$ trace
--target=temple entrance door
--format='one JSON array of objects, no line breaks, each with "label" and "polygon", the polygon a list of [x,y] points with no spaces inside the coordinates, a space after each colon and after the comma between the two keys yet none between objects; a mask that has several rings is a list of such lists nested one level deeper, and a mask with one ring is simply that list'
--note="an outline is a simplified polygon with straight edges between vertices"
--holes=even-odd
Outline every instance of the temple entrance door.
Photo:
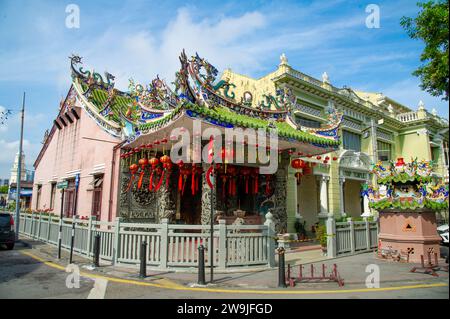
[{"label": "temple entrance door", "polygon": [[201,195],[202,193],[201,188],[201,184],[199,190],[194,196],[190,189],[186,188],[184,194],[180,194],[180,220],[186,224],[196,225],[201,223]]}]

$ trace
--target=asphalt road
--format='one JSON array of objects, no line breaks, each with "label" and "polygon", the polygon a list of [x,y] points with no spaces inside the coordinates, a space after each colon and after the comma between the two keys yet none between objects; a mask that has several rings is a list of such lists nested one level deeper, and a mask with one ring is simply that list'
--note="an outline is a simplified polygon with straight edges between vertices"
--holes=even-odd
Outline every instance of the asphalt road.
[{"label": "asphalt road", "polygon": [[[237,292],[225,293],[226,292],[181,290],[174,287],[170,289],[158,287],[142,286],[132,282],[119,282],[112,280],[97,280],[92,276],[80,276],[79,288],[75,287],[70,288],[65,284],[69,276],[74,276],[64,271],[64,267],[56,268],[32,257],[24,254],[33,250],[18,244],[13,251],[0,249],[0,299],[19,298],[117,298],[150,298],[193,299],[199,298],[214,299],[242,299],[249,298],[253,299],[296,298],[328,298],[332,299],[341,298],[359,299],[374,298],[378,299],[407,298],[418,298],[449,299],[448,282],[448,277],[437,279],[430,277],[431,282],[445,283],[445,286],[426,288],[396,290],[335,293],[293,294],[280,294],[276,292],[268,294],[242,293]],[[158,282],[159,279],[149,278],[145,282]],[[335,284],[332,289],[339,290]],[[95,282],[97,287],[93,290]],[[88,272],[82,268],[81,271]]]}]

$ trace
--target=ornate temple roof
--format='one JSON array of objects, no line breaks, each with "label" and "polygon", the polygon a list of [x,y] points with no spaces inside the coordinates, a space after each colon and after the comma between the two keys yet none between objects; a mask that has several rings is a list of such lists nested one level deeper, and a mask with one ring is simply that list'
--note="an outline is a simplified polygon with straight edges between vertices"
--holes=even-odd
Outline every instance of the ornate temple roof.
[{"label": "ornate temple roof", "polygon": [[104,79],[99,73],[84,70],[79,56],[74,55],[70,57],[73,83],[83,106],[89,114],[101,127],[114,136],[120,137],[129,144],[146,135],[151,134],[171,126],[184,118],[199,119],[209,124],[225,128],[237,127],[269,130],[276,130],[279,137],[291,143],[285,144],[291,146],[296,143],[307,143],[319,149],[313,153],[323,153],[335,150],[339,144],[338,129],[343,116],[334,109],[328,109],[327,124],[318,129],[301,126],[294,120],[293,111],[296,107],[296,99],[287,87],[276,88],[276,95],[268,94],[263,97],[263,101],[257,105],[252,104],[251,96],[247,95],[238,102],[231,89],[236,86],[225,79],[216,79],[219,70],[197,54],[188,59],[184,51],[180,55],[181,70],[175,73],[174,90],[163,80],[158,77],[145,86],[130,80],[128,93],[114,88],[114,76],[106,72]]}]

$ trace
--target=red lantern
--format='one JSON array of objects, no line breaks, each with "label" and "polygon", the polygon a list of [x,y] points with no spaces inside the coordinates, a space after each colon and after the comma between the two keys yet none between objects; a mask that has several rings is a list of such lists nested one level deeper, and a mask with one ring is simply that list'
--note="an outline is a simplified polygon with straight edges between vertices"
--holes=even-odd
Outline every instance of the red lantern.
[{"label": "red lantern", "polygon": [[141,158],[138,162],[139,165],[141,170],[140,175],[138,182],[138,189],[141,189],[144,175],[146,166],[148,165],[148,159],[146,158]]},{"label": "red lantern", "polygon": [[183,181],[181,190],[182,196],[184,193],[185,187],[188,176],[191,174],[191,169],[188,167],[183,167],[180,172],[181,177],[182,175]]},{"label": "red lantern", "polygon": [[153,179],[155,172],[155,170],[159,162],[158,158],[154,157],[149,160],[149,164],[151,165],[152,171],[150,177],[149,184],[149,188],[148,188],[151,192],[153,189]]},{"label": "red lantern", "polygon": [[137,174],[138,169],[138,165],[137,164],[133,164],[131,165],[130,165],[129,169],[132,175],[131,176],[127,189],[127,191],[129,191],[134,180],[135,176],[136,172]]},{"label": "red lantern", "polygon": [[317,156],[316,159],[319,160],[321,159],[321,156]]},{"label": "red lantern", "polygon": [[327,161],[331,158],[328,156],[326,156],[325,159]]},{"label": "red lantern", "polygon": [[303,162],[302,160],[298,158],[293,160],[292,159],[291,164],[292,168],[296,169],[300,169],[303,168],[304,164],[304,160]]},{"label": "red lantern", "polygon": [[331,158],[334,160],[332,161],[335,161],[339,158],[336,157]]}]

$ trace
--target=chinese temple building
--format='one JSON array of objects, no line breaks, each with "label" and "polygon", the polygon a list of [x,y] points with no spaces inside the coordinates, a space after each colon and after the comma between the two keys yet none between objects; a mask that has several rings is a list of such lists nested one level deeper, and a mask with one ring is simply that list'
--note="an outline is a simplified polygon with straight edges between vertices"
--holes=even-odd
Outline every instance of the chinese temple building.
[{"label": "chinese temple building", "polygon": [[[284,53],[276,70],[256,80],[226,68],[220,77],[216,68],[198,55],[187,57],[183,51],[180,57],[180,67],[171,86],[158,77],[148,84],[141,84],[131,80],[127,92],[116,89],[112,74],[102,74],[84,69],[79,56],[71,56],[72,84],[51,129],[45,135],[42,149],[35,163],[32,210],[61,211],[66,215],[96,216],[99,220],[112,220],[118,216],[127,220],[155,222],[168,217],[172,223],[209,224],[212,185],[215,213],[229,223],[240,221],[249,224],[263,223],[265,213],[271,208],[278,231],[296,233],[295,223],[300,219],[309,233],[318,221],[328,216],[357,218],[373,215],[376,210],[370,207],[368,196],[361,195],[361,188],[374,178],[370,166],[379,160],[385,163],[401,155],[435,162],[431,175],[434,182],[448,182],[448,121],[426,110],[423,104],[415,111],[379,93],[362,92],[334,86],[325,72],[319,80],[291,68]],[[190,138],[184,150],[182,162],[170,154],[186,136]],[[64,202],[56,185],[63,181],[68,181]],[[269,163],[276,162],[276,170],[266,174],[258,169],[268,168]],[[206,151],[211,158],[203,161],[197,147]],[[243,131],[230,140],[226,133]],[[251,139],[251,131],[264,133]],[[241,147],[245,156],[237,162]],[[77,175],[80,179],[78,187],[75,182]]]}]

